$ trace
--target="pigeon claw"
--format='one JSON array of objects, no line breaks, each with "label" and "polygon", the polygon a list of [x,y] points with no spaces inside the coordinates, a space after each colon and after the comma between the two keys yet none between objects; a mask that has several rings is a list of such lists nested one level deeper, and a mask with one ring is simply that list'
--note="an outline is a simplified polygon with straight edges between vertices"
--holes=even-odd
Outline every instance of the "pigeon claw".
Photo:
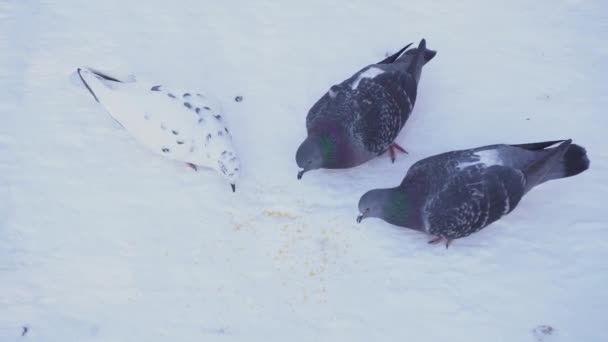
[{"label": "pigeon claw", "polygon": [[191,163],[187,163],[187,165],[195,171],[196,171],[198,170],[196,165]]},{"label": "pigeon claw", "polygon": [[452,240],[450,239],[446,239],[446,249],[448,249],[449,245],[450,245]]},{"label": "pigeon claw", "polygon": [[236,188],[235,184],[231,184],[233,183],[230,184],[233,192],[237,191],[236,190]]},{"label": "pigeon claw", "polygon": [[428,244],[436,244],[440,243],[443,239],[443,237],[439,236],[437,237],[435,237],[429,241],[428,240]]},{"label": "pigeon claw", "polygon": [[398,150],[403,153],[408,154],[408,152],[402,147],[396,143],[392,143],[390,147],[391,147]]},{"label": "pigeon claw", "polygon": [[396,154],[395,150],[397,150],[402,153],[407,154],[409,153],[406,150],[396,143],[390,144],[388,149],[392,164],[393,163],[394,163],[396,159]]},{"label": "pigeon claw", "polygon": [[299,181],[302,177],[305,171],[304,170],[300,170],[297,174],[297,178]]},{"label": "pigeon claw", "polygon": [[363,214],[359,214],[356,219],[356,222],[359,223],[363,220]]},{"label": "pigeon claw", "polygon": [[430,244],[437,244],[443,241],[447,242],[446,243],[445,246],[447,250],[452,241],[452,239],[445,238],[445,237],[440,235],[440,236],[435,237],[429,241],[427,242]]}]

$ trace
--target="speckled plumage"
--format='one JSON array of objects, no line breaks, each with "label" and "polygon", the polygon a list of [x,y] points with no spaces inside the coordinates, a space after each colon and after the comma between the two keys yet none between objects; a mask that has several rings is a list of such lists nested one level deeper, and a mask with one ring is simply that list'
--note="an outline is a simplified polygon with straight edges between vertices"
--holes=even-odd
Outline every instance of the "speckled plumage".
[{"label": "speckled plumage", "polygon": [[321,165],[310,165],[309,160],[315,158],[308,155],[317,151],[313,149],[306,153],[299,152],[296,157],[299,166],[306,171],[317,168],[347,168],[359,165],[385,152],[394,141],[410,115],[416,100],[418,83],[423,65],[435,56],[435,51],[426,49],[426,44],[423,39],[418,48],[407,50],[407,46],[395,54],[380,62],[365,67],[343,82],[333,86],[311,107],[306,119],[308,138],[304,143],[317,144],[316,140],[329,139],[335,146],[335,153],[330,159],[323,155]]},{"label": "speckled plumage", "polygon": [[[588,168],[589,164],[584,148],[571,143],[571,140],[517,145],[492,145],[466,150],[448,152],[420,160],[412,166],[399,186],[395,188],[373,190],[365,194],[361,199],[359,207],[363,217],[379,217],[390,223],[424,232],[447,241],[467,236],[480,230],[511,212],[527,192],[537,185],[549,180],[572,176],[582,172]],[[404,204],[398,206],[393,205],[397,199]],[[547,148],[559,142],[556,148]]]},{"label": "speckled plumage", "polygon": [[239,161],[232,144],[232,139],[227,128],[220,115],[221,111],[219,102],[207,94],[180,91],[159,85],[151,85],[133,80],[126,82],[89,68],[79,68],[77,72],[82,82],[94,98],[106,108],[113,118],[117,121],[140,143],[151,151],[164,157],[187,163],[195,169],[199,166],[208,167],[216,170],[231,183],[233,191],[239,172]]},{"label": "speckled plumage", "polygon": [[[326,93],[310,110],[306,122],[308,132],[313,134],[324,129],[327,121],[336,121],[341,122],[354,148],[361,149],[360,153],[370,159],[385,151],[389,144],[393,142],[410,115],[416,98],[416,82],[413,75],[409,74],[402,64],[376,64],[365,68],[340,84],[332,87],[330,92]],[[371,69],[378,69],[384,72],[372,78],[364,78],[359,81],[355,90],[352,86],[360,75]]]}]

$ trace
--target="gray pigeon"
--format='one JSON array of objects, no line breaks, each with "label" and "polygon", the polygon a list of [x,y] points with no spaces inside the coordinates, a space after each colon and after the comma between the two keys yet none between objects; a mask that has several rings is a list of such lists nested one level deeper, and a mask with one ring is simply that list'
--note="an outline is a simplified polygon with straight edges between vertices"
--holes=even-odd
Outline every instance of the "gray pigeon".
[{"label": "gray pigeon", "polygon": [[436,55],[435,51],[426,49],[426,43],[424,38],[417,48],[407,50],[410,44],[378,63],[367,66],[342,83],[332,86],[326,94],[313,105],[306,118],[308,137],[300,146],[296,154],[296,161],[301,170],[298,174],[299,180],[306,171],[322,168],[333,169],[350,168],[361,164],[389,150],[393,162],[395,148],[405,153],[394,141],[410,115],[415,103],[422,67]]},{"label": "gray pigeon", "polygon": [[[588,169],[589,163],[584,147],[572,144],[572,140],[563,140],[517,145],[491,145],[472,149],[449,152],[429,157],[417,162],[411,167],[400,185],[394,188],[370,190],[360,198],[358,222],[367,217],[378,217],[389,223],[426,233],[434,237],[429,243],[446,241],[446,249],[452,240],[465,237],[480,230],[509,213],[516,207],[523,195],[536,186],[547,181],[576,175]],[[547,148],[557,143],[561,143],[553,148]]]}]

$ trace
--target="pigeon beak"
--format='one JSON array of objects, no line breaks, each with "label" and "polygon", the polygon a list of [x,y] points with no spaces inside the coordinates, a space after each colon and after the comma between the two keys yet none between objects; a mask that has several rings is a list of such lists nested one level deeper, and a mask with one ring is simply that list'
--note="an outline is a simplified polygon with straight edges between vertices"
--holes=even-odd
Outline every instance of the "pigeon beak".
[{"label": "pigeon beak", "polygon": [[300,180],[305,172],[305,170],[300,170],[297,175],[297,179]]},{"label": "pigeon beak", "polygon": [[364,218],[363,214],[359,214],[356,219],[357,223],[360,223],[363,219]]},{"label": "pigeon beak", "polygon": [[231,184],[232,191],[235,192],[236,190],[235,184]]}]

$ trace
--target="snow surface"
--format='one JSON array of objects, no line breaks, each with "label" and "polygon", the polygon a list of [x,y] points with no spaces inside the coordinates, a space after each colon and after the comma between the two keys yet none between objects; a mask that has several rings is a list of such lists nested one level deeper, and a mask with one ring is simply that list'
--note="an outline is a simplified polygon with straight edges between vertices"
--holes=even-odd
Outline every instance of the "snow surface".
[{"label": "snow surface", "polygon": [[[0,0],[0,269],[0,341],[536,341],[544,324],[553,328],[543,341],[607,341],[608,273],[608,214],[605,197],[608,192],[607,118],[608,2],[603,0],[421,1],[254,1]],[[355,224],[358,198],[369,189],[397,185],[413,162],[440,152],[497,143],[521,143],[570,138],[588,149],[592,169],[576,177],[546,183],[530,192],[509,216],[478,233],[454,242],[449,249],[427,244],[428,236],[371,219]],[[424,37],[437,55],[424,69],[414,113],[397,141],[411,152],[392,165],[385,156],[350,170],[309,172],[298,182],[294,154],[305,135],[305,115],[312,104],[332,86],[366,65]],[[236,194],[213,171],[197,171],[155,155],[138,145],[72,77],[80,64],[190,89],[208,90],[220,98],[243,166]]]}]

